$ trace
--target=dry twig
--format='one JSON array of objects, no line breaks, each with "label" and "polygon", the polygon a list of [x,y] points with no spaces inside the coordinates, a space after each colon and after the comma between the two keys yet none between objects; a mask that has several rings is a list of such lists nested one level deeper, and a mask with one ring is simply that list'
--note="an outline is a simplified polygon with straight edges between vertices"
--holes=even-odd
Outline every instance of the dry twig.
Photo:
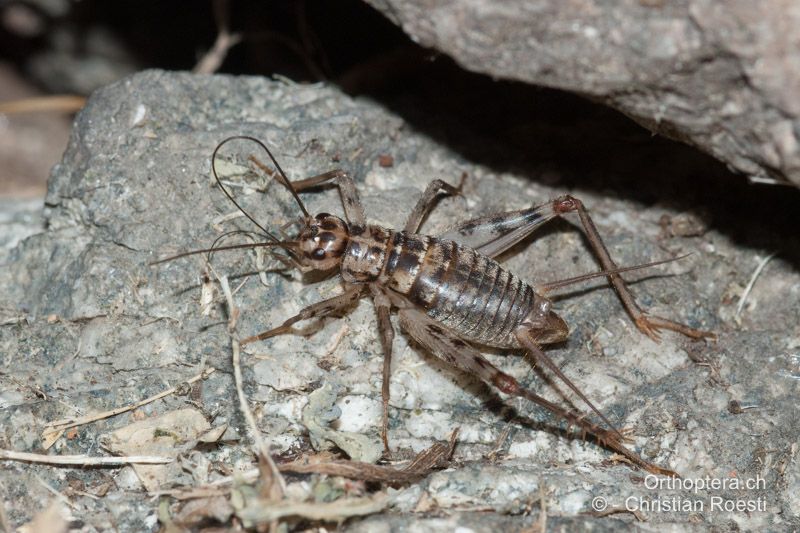
[{"label": "dry twig", "polygon": [[44,448],[49,449],[58,439],[63,432],[67,429],[91,423],[95,421],[111,417],[137,408],[172,394],[185,387],[185,384],[191,384],[206,378],[217,370],[214,368],[207,368],[198,374],[176,386],[138,402],[104,412],[86,415],[78,418],[68,418],[55,421],[48,423],[42,433],[44,441]]},{"label": "dry twig", "polygon": [[428,474],[432,469],[446,466],[455,448],[458,428],[452,433],[448,443],[436,443],[416,456],[412,462],[402,468],[378,465],[357,461],[338,460],[321,462],[308,462],[303,459],[280,465],[280,470],[286,472],[327,474],[365,481],[395,484],[409,483],[415,481]]},{"label": "dry twig", "polygon": [[95,457],[83,455],[52,455],[38,454],[0,449],[0,460],[7,460],[64,466],[122,466],[130,464],[165,464],[170,463],[174,460],[168,457],[154,456],[135,456],[103,457]]},{"label": "dry twig", "polygon": [[200,60],[192,71],[197,74],[212,74],[219,69],[231,48],[242,41],[242,36],[237,33],[230,33],[228,25],[228,2],[225,0],[216,0],[214,4],[215,17],[217,21],[218,33],[215,41],[212,47]]},{"label": "dry twig", "polygon": [[738,321],[743,310],[745,303],[753,288],[757,279],[767,264],[778,252],[773,252],[759,262],[740,298],[734,317]]},{"label": "dry twig", "polygon": [[82,96],[72,95],[51,95],[53,96],[34,97],[21,99],[0,103],[0,114],[15,114],[37,112],[47,112],[51,111],[69,113],[74,113],[80,110],[85,104],[86,98]]},{"label": "dry twig", "polygon": [[219,281],[228,306],[229,318],[228,328],[233,352],[232,360],[235,382],[239,404],[256,447],[257,454],[268,466],[277,489],[276,497],[282,497],[285,491],[285,482],[269,453],[269,449],[262,436],[251,410],[246,396],[243,389],[243,381],[241,369],[240,343],[235,332],[238,309],[234,306],[233,297],[226,276],[220,276],[211,269],[215,276]]}]

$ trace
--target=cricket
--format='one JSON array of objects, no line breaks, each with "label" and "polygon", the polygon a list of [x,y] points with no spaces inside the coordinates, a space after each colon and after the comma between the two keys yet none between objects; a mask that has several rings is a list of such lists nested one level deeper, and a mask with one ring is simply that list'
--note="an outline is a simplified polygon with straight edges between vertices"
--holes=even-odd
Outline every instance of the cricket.
[{"label": "cricket", "polygon": [[[264,242],[224,246],[192,251],[159,260],[154,265],[193,254],[262,247],[284,265],[304,272],[316,271],[340,276],[343,293],[306,307],[276,327],[241,340],[242,345],[294,332],[292,326],[299,321],[318,319],[345,311],[367,294],[373,300],[383,355],[381,436],[387,457],[391,455],[388,435],[390,371],[395,330],[389,315],[395,310],[402,331],[432,355],[509,396],[521,398],[550,412],[553,416],[635,465],[655,474],[672,476],[676,473],[652,463],[626,447],[624,436],[541,348],[568,339],[569,325],[553,309],[549,295],[559,288],[605,276],[639,331],[657,341],[661,330],[671,330],[694,339],[713,338],[715,334],[648,313],[640,307],[620,274],[677,260],[681,257],[624,267],[616,265],[582,201],[567,194],[537,206],[465,220],[436,236],[418,233],[423,220],[441,195],[460,195],[460,188],[437,179],[429,184],[409,214],[404,227],[399,231],[368,223],[353,178],[344,170],[333,170],[303,180],[290,181],[267,146],[255,137],[235,136],[223,140],[212,154],[212,173],[224,195],[263,233]],[[495,259],[551,220],[575,214],[602,270],[575,277],[540,284],[524,281]],[[234,139],[252,142],[267,154],[275,171],[251,155],[250,162],[286,187],[299,208],[299,217],[272,233],[241,207],[220,180],[216,164],[221,147]],[[527,352],[539,368],[557,378],[596,416],[596,422],[575,407],[563,407],[522,386],[518,380],[497,368],[481,352],[481,347]],[[326,213],[310,214],[298,193],[327,184],[338,187],[345,218]],[[285,231],[295,227],[294,236]]]}]

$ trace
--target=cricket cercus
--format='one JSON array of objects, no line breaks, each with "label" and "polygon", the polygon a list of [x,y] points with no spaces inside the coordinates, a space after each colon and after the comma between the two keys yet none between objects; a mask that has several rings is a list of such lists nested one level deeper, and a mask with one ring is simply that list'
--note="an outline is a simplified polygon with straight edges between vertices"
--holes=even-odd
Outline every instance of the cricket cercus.
[{"label": "cricket cercus", "polygon": [[[569,326],[553,309],[547,294],[560,287],[598,277],[607,277],[639,331],[656,340],[660,329],[672,330],[692,338],[714,337],[712,333],[701,331],[665,318],[647,314],[638,306],[620,273],[665,263],[674,258],[620,269],[612,259],[582,202],[568,194],[531,208],[500,213],[461,222],[437,237],[418,233],[422,220],[440,194],[459,194],[459,189],[438,179],[430,183],[416,204],[401,232],[368,223],[352,178],[345,171],[335,170],[291,183],[267,147],[254,137],[239,136],[226,139],[215,148],[211,168],[221,190],[263,233],[267,241],[187,252],[158,262],[166,261],[194,253],[269,246],[277,259],[304,272],[321,271],[340,275],[344,291],[338,295],[309,306],[273,329],[242,340],[242,345],[293,332],[292,325],[302,320],[323,317],[346,309],[367,293],[373,298],[384,357],[382,392],[382,436],[385,449],[389,454],[388,429],[389,379],[394,330],[389,313],[396,308],[402,330],[424,348],[448,364],[470,374],[510,396],[523,398],[545,409],[638,466],[658,474],[675,475],[672,471],[648,462],[623,445],[624,437],[541,349],[542,345],[566,340]],[[249,161],[277,178],[290,192],[302,214],[296,224],[299,228],[294,238],[280,238],[263,227],[240,207],[218,178],[216,163],[221,146],[235,139],[255,142],[267,153],[277,173],[250,155]],[[576,212],[602,271],[544,284],[530,284],[513,274],[494,259],[552,219]],[[481,354],[479,347],[524,350],[570,389],[601,419],[603,426],[589,420],[586,414],[560,406],[523,387],[515,378],[501,371]],[[326,213],[310,215],[297,192],[328,183],[337,184],[343,204],[345,219]]]}]

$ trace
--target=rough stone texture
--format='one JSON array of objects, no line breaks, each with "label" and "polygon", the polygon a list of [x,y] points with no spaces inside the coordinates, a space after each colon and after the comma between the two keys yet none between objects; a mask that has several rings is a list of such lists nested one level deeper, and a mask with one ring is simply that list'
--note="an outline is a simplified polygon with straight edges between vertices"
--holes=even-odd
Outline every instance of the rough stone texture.
[{"label": "rough stone texture", "polygon": [[597,99],[629,115],[650,130],[692,144],[750,177],[800,185],[800,44],[800,5],[791,0],[748,1],[682,0],[678,1],[644,0],[507,1],[479,0],[366,0],[421,44],[445,52],[466,68],[496,77],[563,89]]},{"label": "rough stone texture", "polygon": [[29,236],[42,231],[42,212],[43,204],[41,199],[13,199],[0,198],[0,263],[5,263],[8,254],[20,241]]},{"label": "rough stone texture", "polygon": [[[535,204],[564,192],[570,167],[497,166],[489,162],[512,157],[515,147],[479,145],[496,152],[485,158],[458,144],[431,137],[374,102],[354,101],[330,87],[293,85],[253,78],[212,77],[146,72],[97,92],[78,118],[64,161],[53,170],[46,202],[46,231],[23,241],[5,257],[0,274],[0,447],[36,452],[44,423],[65,416],[108,409],[152,395],[197,373],[202,364],[220,369],[188,396],[171,396],[131,413],[86,425],[59,441],[50,453],[100,454],[100,436],[139,419],[190,406],[204,410],[215,427],[229,422],[240,436],[247,434],[236,406],[224,309],[218,291],[207,315],[202,306],[204,262],[200,255],[152,268],[147,262],[173,252],[207,246],[224,230],[250,228],[245,219],[219,220],[235,210],[214,186],[208,172],[214,145],[229,135],[248,134],[267,140],[293,179],[342,166],[355,176],[370,219],[398,228],[424,186],[435,177],[454,182],[466,171],[464,196],[442,200],[426,222],[425,232],[436,233],[455,220]],[[758,490],[674,490],[648,488],[642,473],[610,461],[611,453],[594,445],[557,436],[553,419],[516,400],[502,410],[499,395],[419,351],[401,334],[395,339],[390,440],[401,458],[462,428],[452,467],[396,492],[388,513],[346,522],[357,531],[389,531],[392,527],[431,531],[464,526],[476,531],[507,531],[538,524],[544,501],[549,525],[568,530],[705,530],[709,527],[784,530],[800,527],[800,468],[796,457],[800,374],[800,276],[796,271],[797,241],[790,229],[778,235],[757,214],[743,209],[736,217],[755,235],[747,240],[715,221],[691,224],[675,187],[644,179],[636,193],[656,189],[663,201],[643,202],[576,181],[568,190],[588,204],[613,256],[626,265],[692,252],[691,258],[658,269],[676,276],[643,275],[634,288],[642,304],[653,311],[720,333],[718,344],[695,343],[668,333],[658,345],[635,331],[613,294],[600,281],[559,300],[556,306],[573,328],[569,341],[548,351],[565,372],[618,426],[631,428],[632,444],[642,455],[689,478],[764,479]],[[345,317],[311,328],[308,337],[283,337],[249,346],[244,356],[246,390],[277,455],[310,450],[309,436],[301,423],[309,393],[327,382],[340,392],[331,414],[342,413],[333,428],[378,440],[381,356],[371,304],[367,298]],[[147,497],[130,469],[65,469],[6,462],[0,465],[0,491],[10,523],[24,523],[59,491],[72,503],[73,525],[93,530],[146,531],[157,527],[157,499]],[[239,329],[244,335],[262,331],[337,290],[335,280],[313,285],[299,276],[267,275],[267,284],[240,275],[255,270],[252,253],[219,253],[212,260],[214,271],[230,276],[240,306]],[[568,223],[557,223],[507,256],[506,265],[527,280],[552,280],[596,269],[579,232]],[[600,517],[589,515],[594,497],[605,497],[617,509],[630,497],[704,502],[704,512],[641,512],[642,524],[627,512]],[[297,214],[289,203],[252,191],[240,197],[250,212],[271,224]],[[250,465],[247,440],[202,448],[204,456],[223,471]],[[499,353],[488,355],[497,365],[548,396],[553,396],[520,355]],[[740,317],[736,305],[767,243],[783,243],[751,291]],[[312,211],[342,212],[334,189],[302,194]],[[710,509],[711,499],[763,501],[767,511],[727,512]],[[294,493],[312,494],[317,478],[291,477]],[[202,477],[188,471],[174,483],[186,486],[219,476],[213,467]],[[669,170],[692,183],[696,167]],[[450,128],[454,120],[439,115],[435,127]],[[456,125],[461,141],[469,142],[470,130]],[[378,163],[384,153],[394,157],[391,168]],[[746,409],[737,415],[728,406],[733,399]]]}]

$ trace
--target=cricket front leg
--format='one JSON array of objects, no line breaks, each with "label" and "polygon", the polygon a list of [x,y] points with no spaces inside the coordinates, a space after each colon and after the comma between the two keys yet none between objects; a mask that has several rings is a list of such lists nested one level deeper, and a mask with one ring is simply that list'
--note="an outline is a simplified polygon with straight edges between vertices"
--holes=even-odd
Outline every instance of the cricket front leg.
[{"label": "cricket front leg", "polygon": [[363,287],[359,286],[354,286],[349,288],[343,293],[339,295],[311,305],[301,310],[299,313],[285,321],[280,326],[253,336],[245,338],[241,341],[241,345],[243,345],[292,332],[292,326],[299,321],[314,318],[319,318],[344,309],[350,306],[360,298]]},{"label": "cricket front leg", "polygon": [[[659,329],[668,329],[696,339],[705,338],[716,338],[715,333],[699,330],[691,327],[662,317],[649,315],[640,308],[625,282],[618,273],[610,273],[607,277],[638,329],[654,340],[659,341]],[[612,259],[589,214],[581,201],[569,195],[565,195],[553,201],[553,210],[556,214],[561,215],[571,212],[577,212],[589,242],[601,265],[604,270],[614,270],[618,268],[616,263]]]},{"label": "cricket front leg", "polygon": [[456,195],[460,194],[464,180],[463,176],[461,182],[457,188],[439,179],[437,179],[429,183],[422,195],[417,202],[408,219],[403,230],[410,233],[417,233],[425,216],[441,193],[449,195]]},{"label": "cricket front leg", "polygon": [[369,285],[371,290],[376,311],[381,343],[384,355],[381,392],[383,409],[382,412],[382,425],[381,436],[384,444],[385,454],[387,458],[391,457],[388,439],[388,409],[390,397],[390,383],[391,363],[393,347],[394,331],[390,318],[391,302],[387,295],[378,287],[374,285]]},{"label": "cricket front leg", "polygon": [[[335,183],[339,189],[347,220],[353,224],[366,225],[366,216],[352,177],[345,170],[336,169],[305,179],[287,182],[281,170],[278,174],[278,178],[295,194],[301,191],[331,182]],[[274,174],[266,165],[255,157],[250,157],[251,161],[269,175]]]},{"label": "cricket front leg", "polygon": [[308,178],[291,182],[292,186],[297,192],[330,182],[334,182],[338,186],[347,220],[352,224],[363,225],[367,223],[364,209],[359,197],[355,184],[351,176],[345,170],[337,169]]}]

